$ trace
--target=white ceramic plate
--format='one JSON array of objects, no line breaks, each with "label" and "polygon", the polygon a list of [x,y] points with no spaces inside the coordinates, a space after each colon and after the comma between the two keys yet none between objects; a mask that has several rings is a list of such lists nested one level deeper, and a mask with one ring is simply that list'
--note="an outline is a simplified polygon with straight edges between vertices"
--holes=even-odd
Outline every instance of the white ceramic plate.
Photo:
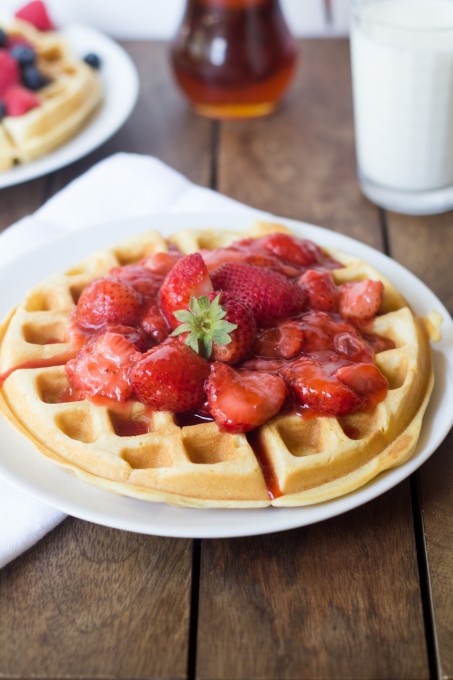
[{"label": "white ceramic plate", "polygon": [[[340,514],[373,499],[393,487],[411,474],[435,451],[450,429],[453,419],[453,322],[440,301],[421,281],[400,265],[364,244],[327,230],[281,218],[273,218],[285,223],[296,232],[323,245],[337,248],[368,261],[386,275],[404,295],[419,314],[426,314],[435,308],[443,317],[443,340],[434,347],[436,384],[425,418],[417,451],[412,459],[400,467],[386,473],[359,490],[339,499],[309,507],[289,509],[213,510],[184,509],[127,498],[105,492],[82,482],[73,475],[49,462],[40,454],[4,420],[0,419],[0,473],[6,480],[68,514],[103,525],[147,534],[180,537],[229,537],[269,533],[311,524]],[[168,214],[95,226],[57,239],[17,259],[0,269],[0,318],[14,305],[21,300],[25,292],[48,275],[62,271],[96,249],[114,244],[132,234],[154,227],[167,234],[182,228],[245,229],[250,226],[250,214],[217,214],[187,215]]]},{"label": "white ceramic plate", "polygon": [[29,163],[17,165],[6,171],[0,173],[0,189],[27,181],[50,173],[83,157],[98,147],[108,139],[122,126],[132,111],[137,99],[139,88],[138,76],[133,62],[124,50],[116,43],[98,31],[81,25],[73,25],[61,31],[76,54],[82,58],[89,52],[96,52],[103,62],[99,72],[104,90],[104,99],[99,109],[89,120],[79,133],[62,146],[50,153]]}]

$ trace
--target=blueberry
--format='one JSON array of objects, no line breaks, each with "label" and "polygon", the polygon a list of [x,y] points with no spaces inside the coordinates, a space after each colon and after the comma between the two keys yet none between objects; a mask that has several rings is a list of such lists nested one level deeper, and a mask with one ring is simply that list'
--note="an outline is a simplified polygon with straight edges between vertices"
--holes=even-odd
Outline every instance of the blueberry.
[{"label": "blueberry", "polygon": [[4,117],[6,116],[6,106],[3,101],[0,101],[0,120]]},{"label": "blueberry", "polygon": [[0,29],[0,48],[2,47],[6,47],[8,39],[6,32],[1,28]]},{"label": "blueberry", "polygon": [[31,46],[25,45],[17,44],[10,49],[10,53],[13,58],[22,66],[26,66],[33,65],[36,60],[36,54],[34,50]]},{"label": "blueberry", "polygon": [[91,67],[97,70],[101,67],[101,60],[99,56],[95,53],[88,53],[84,58],[85,63],[86,63]]},{"label": "blueberry", "polygon": [[30,90],[35,91],[40,89],[49,84],[51,81],[48,77],[43,74],[33,65],[26,65],[22,70],[22,81],[25,87]]}]

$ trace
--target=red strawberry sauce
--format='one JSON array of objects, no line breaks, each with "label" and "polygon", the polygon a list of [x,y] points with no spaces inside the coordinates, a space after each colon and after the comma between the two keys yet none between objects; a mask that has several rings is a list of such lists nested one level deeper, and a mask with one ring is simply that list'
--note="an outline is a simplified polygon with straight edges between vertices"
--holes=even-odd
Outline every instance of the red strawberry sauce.
[{"label": "red strawberry sauce", "polygon": [[[389,384],[374,364],[375,353],[393,348],[392,341],[370,333],[369,324],[379,312],[383,285],[374,281],[336,285],[330,272],[342,266],[314,244],[303,239],[279,233],[255,239],[238,241],[227,248],[201,252],[196,259],[176,252],[165,274],[156,269],[156,258],[148,258],[131,266],[117,267],[101,280],[90,285],[82,295],[67,331],[67,341],[72,344],[71,360],[66,371],[70,386],[61,395],[61,401],[89,398],[112,406],[112,424],[118,436],[136,436],[149,431],[150,418],[129,419],[127,405],[140,398],[147,413],[153,410],[170,410],[168,404],[191,404],[190,412],[175,413],[175,422],[181,426],[191,426],[214,420],[231,432],[245,432],[262,468],[270,493],[275,498],[280,492],[259,443],[259,425],[280,413],[294,413],[306,418],[321,416],[338,416],[370,409],[385,398]],[[219,292],[233,298],[253,312],[256,328],[247,349],[242,348],[240,362],[234,352],[221,352],[202,358],[184,344],[187,334],[168,338],[177,322],[173,312],[187,310],[191,297],[208,296],[211,300]],[[68,356],[61,356],[56,359],[17,366],[0,376],[0,388],[15,369],[67,364]],[[156,337],[163,338],[161,345],[170,345],[173,367],[163,366]],[[274,384],[282,398],[273,400],[261,384]],[[272,380],[252,380],[249,372],[273,374]],[[239,408],[227,397],[233,385],[240,402]],[[367,300],[359,297],[366,288]],[[230,342],[237,342],[233,330]]]},{"label": "red strawberry sauce", "polygon": [[259,430],[253,430],[246,434],[249,443],[254,452],[260,466],[264,479],[270,499],[275,499],[282,495],[282,492],[278,484],[277,478],[273,467],[270,465],[265,448],[262,445],[260,438]]}]

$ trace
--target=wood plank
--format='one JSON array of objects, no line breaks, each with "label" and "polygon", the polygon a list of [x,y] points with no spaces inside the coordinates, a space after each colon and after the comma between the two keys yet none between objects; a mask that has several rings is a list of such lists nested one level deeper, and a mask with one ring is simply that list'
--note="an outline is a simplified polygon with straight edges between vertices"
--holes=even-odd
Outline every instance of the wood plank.
[{"label": "wood plank", "polygon": [[[203,544],[202,551],[197,670],[199,679],[268,678],[428,678],[429,672],[409,485],[408,481],[380,499],[345,516],[312,527],[277,536]],[[347,41],[335,40],[326,42],[303,42],[301,71],[285,107],[268,121],[222,125],[219,152],[219,190],[275,213],[312,221],[345,233],[378,247],[382,245],[379,211],[360,195],[352,152],[353,129]]]},{"label": "wood plank", "polygon": [[349,235],[376,247],[382,246],[378,214],[374,206],[362,196],[356,176],[353,136],[351,86],[348,43],[344,40],[334,39],[326,41],[306,40],[301,43],[299,65],[296,78],[280,111],[269,118],[243,123],[230,123],[222,125],[219,155],[218,190],[254,206],[274,213],[324,226]]},{"label": "wood plank", "polygon": [[186,678],[191,565],[191,541],[148,537],[99,527],[69,518],[34,548],[0,572],[0,677],[91,678]]},{"label": "wood plank", "polygon": [[15,222],[38,209],[44,199],[46,190],[47,182],[47,178],[41,178],[31,182],[0,190],[0,232]]},{"label": "wood plank", "polygon": [[435,644],[439,677],[448,680],[453,679],[453,525],[451,520],[453,503],[453,430],[439,449],[420,471],[420,479],[424,525],[426,540],[429,573],[435,630]]},{"label": "wood plank", "polygon": [[204,543],[202,552],[197,675],[200,679],[296,680],[320,678],[350,679],[399,678],[428,678],[428,674],[421,607],[418,595],[418,576],[414,553],[408,484],[404,484],[361,509],[308,528],[268,536]]},{"label": "wood plank", "polygon": [[453,212],[437,216],[423,217],[406,216],[389,212],[387,216],[389,240],[393,257],[413,272],[435,292],[450,312],[453,313],[453,294],[452,273],[453,251]]},{"label": "wood plank", "polygon": [[140,92],[137,104],[130,118],[112,138],[87,157],[58,173],[52,187],[53,192],[60,190],[67,183],[87,170],[98,161],[115,153],[123,152],[153,155],[185,175],[192,181],[204,185],[209,184],[211,156],[211,123],[194,115],[176,88],[169,68],[168,45],[163,42],[130,41],[121,43],[137,66],[140,82]]},{"label": "wood plank", "polygon": [[[453,532],[451,520],[453,501],[453,432],[433,456],[419,471],[424,522],[435,627],[439,678],[453,678]],[[389,238],[393,255],[424,281],[439,297],[449,310],[453,312],[453,290],[451,269],[453,260],[453,212],[442,215],[427,217],[410,217],[392,213],[388,214]]]}]

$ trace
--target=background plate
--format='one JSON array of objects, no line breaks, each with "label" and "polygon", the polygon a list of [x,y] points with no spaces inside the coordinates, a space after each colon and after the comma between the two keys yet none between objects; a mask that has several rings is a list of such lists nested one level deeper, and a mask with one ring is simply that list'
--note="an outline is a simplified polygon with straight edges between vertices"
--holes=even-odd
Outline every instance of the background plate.
[{"label": "background plate", "polygon": [[[68,472],[51,463],[40,454],[4,420],[0,418],[0,473],[6,480],[68,514],[93,522],[120,529],[163,536],[212,538],[264,534],[311,524],[340,514],[371,500],[393,487],[411,474],[434,452],[449,431],[453,421],[453,324],[448,312],[435,295],[418,279],[406,269],[381,253],[357,241],[325,229],[282,218],[271,217],[289,226],[296,233],[327,247],[335,247],[367,261],[387,276],[406,298],[417,313],[424,315],[435,309],[443,316],[442,339],[434,348],[435,387],[424,421],[416,454],[405,464],[380,476],[359,490],[339,499],[309,507],[295,508],[270,508],[245,510],[185,509],[118,496],[103,491],[84,483]],[[133,234],[154,227],[166,235],[183,228],[246,230],[254,219],[248,213],[185,215],[169,214],[93,226],[57,239],[17,259],[0,269],[0,317],[21,300],[27,290],[47,276],[62,271],[97,249],[115,244]]]},{"label": "background plate", "polygon": [[116,43],[101,33],[91,28],[80,25],[73,25],[61,31],[76,54],[82,58],[89,52],[96,52],[103,62],[99,72],[104,90],[104,98],[99,109],[93,115],[79,133],[63,145],[54,151],[29,163],[19,164],[8,170],[0,173],[0,189],[27,181],[47,174],[65,166],[85,156],[106,141],[120,128],[130,115],[136,102],[139,89],[138,77],[134,64],[126,52]]}]

